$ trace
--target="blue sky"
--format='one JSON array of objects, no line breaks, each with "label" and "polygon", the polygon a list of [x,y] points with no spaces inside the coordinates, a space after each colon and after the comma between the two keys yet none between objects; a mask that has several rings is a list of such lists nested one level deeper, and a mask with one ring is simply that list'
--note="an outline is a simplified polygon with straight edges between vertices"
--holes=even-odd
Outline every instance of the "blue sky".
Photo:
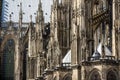
[{"label": "blue sky", "polygon": [[[3,4],[2,15],[2,21],[4,22],[9,21],[9,16],[11,13],[12,17],[12,21],[17,22],[18,22],[19,18],[20,5],[19,7],[21,1],[22,3],[22,8],[24,13],[23,18],[23,22],[30,22],[30,15],[34,16],[33,17],[33,22],[35,22],[35,18],[38,7],[39,0],[3,0]],[[45,21],[46,23],[50,21],[50,17],[51,5],[53,0],[40,0],[42,1],[42,5],[44,13]],[[46,14],[47,12],[47,16]]]}]

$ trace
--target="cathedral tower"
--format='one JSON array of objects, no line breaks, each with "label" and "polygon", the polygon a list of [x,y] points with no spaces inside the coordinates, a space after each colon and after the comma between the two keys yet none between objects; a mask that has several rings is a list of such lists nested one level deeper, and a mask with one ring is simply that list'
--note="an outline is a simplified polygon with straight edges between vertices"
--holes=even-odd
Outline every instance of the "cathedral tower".
[{"label": "cathedral tower", "polygon": [[85,58],[86,50],[86,34],[85,19],[85,4],[83,0],[74,0],[76,1],[72,1],[72,21],[71,19],[72,23],[71,32],[72,33],[71,37],[72,35],[71,50],[71,62],[72,60],[71,64],[73,72],[72,79],[77,80],[81,79],[80,78],[79,74],[80,74],[79,68],[80,70],[80,65],[79,65],[81,61],[87,59]]}]

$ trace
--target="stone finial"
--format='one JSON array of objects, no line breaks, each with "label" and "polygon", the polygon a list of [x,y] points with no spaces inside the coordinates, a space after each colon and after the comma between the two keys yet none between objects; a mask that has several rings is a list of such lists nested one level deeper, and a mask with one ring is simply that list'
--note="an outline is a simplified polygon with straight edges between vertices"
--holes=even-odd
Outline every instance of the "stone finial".
[{"label": "stone finial", "polygon": [[35,18],[37,24],[37,15]]},{"label": "stone finial", "polygon": [[42,5],[41,0],[39,0],[38,11],[41,11],[42,9]]},{"label": "stone finial", "polygon": [[22,3],[20,3],[20,7],[19,18],[19,28],[22,27],[22,23],[23,15],[22,7]]},{"label": "stone finial", "polygon": [[32,15],[30,15],[30,18],[32,22]]},{"label": "stone finial", "polygon": [[13,25],[12,24],[12,15],[10,13],[9,18],[10,22],[9,20],[9,26]]},{"label": "stone finial", "polygon": [[9,22],[9,30],[12,30],[12,19],[11,21],[12,15],[10,13],[9,17],[10,21]]},{"label": "stone finial", "polygon": [[20,3],[20,8],[19,17],[21,20],[23,15],[22,8],[22,3]]},{"label": "stone finial", "polygon": [[11,21],[12,15],[10,13],[9,17],[11,23]]},{"label": "stone finial", "polygon": [[38,21],[39,16],[38,18],[38,12],[37,10],[36,22],[37,24]]}]

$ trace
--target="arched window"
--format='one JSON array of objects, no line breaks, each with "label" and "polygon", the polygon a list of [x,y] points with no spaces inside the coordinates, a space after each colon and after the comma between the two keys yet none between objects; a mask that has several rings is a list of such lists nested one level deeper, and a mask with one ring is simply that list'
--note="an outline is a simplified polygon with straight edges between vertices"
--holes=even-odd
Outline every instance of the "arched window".
[{"label": "arched window", "polygon": [[101,80],[100,75],[97,71],[94,71],[91,75],[90,80]]},{"label": "arched window", "polygon": [[72,77],[71,76],[67,76],[64,80],[72,80]]},{"label": "arched window", "polygon": [[69,74],[65,75],[66,76],[62,79],[65,80],[72,80],[72,75],[70,74]]},{"label": "arched window", "polygon": [[110,70],[107,74],[107,80],[117,80],[117,76],[116,76],[115,72],[111,71]]},{"label": "arched window", "polygon": [[14,60],[15,48],[15,44],[13,39],[9,39],[5,44],[3,52],[2,61],[2,80],[14,80]]}]

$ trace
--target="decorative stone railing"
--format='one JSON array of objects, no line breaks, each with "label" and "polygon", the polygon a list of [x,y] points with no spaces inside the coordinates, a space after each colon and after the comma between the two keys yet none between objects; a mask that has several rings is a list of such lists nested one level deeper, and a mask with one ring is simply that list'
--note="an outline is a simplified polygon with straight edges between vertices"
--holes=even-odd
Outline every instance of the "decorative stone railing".
[{"label": "decorative stone railing", "polygon": [[83,65],[98,65],[102,64],[107,65],[119,65],[120,61],[118,60],[113,56],[106,56],[103,58],[99,57],[97,58],[93,57],[89,57],[88,60],[83,61],[82,64]]},{"label": "decorative stone railing", "polygon": [[63,63],[62,62],[61,67],[71,67],[71,63]]},{"label": "decorative stone railing", "polygon": [[99,57],[101,56],[98,56],[94,57],[88,57],[88,61],[92,61],[101,60],[115,60],[115,57],[113,56],[106,56],[103,58]]}]

